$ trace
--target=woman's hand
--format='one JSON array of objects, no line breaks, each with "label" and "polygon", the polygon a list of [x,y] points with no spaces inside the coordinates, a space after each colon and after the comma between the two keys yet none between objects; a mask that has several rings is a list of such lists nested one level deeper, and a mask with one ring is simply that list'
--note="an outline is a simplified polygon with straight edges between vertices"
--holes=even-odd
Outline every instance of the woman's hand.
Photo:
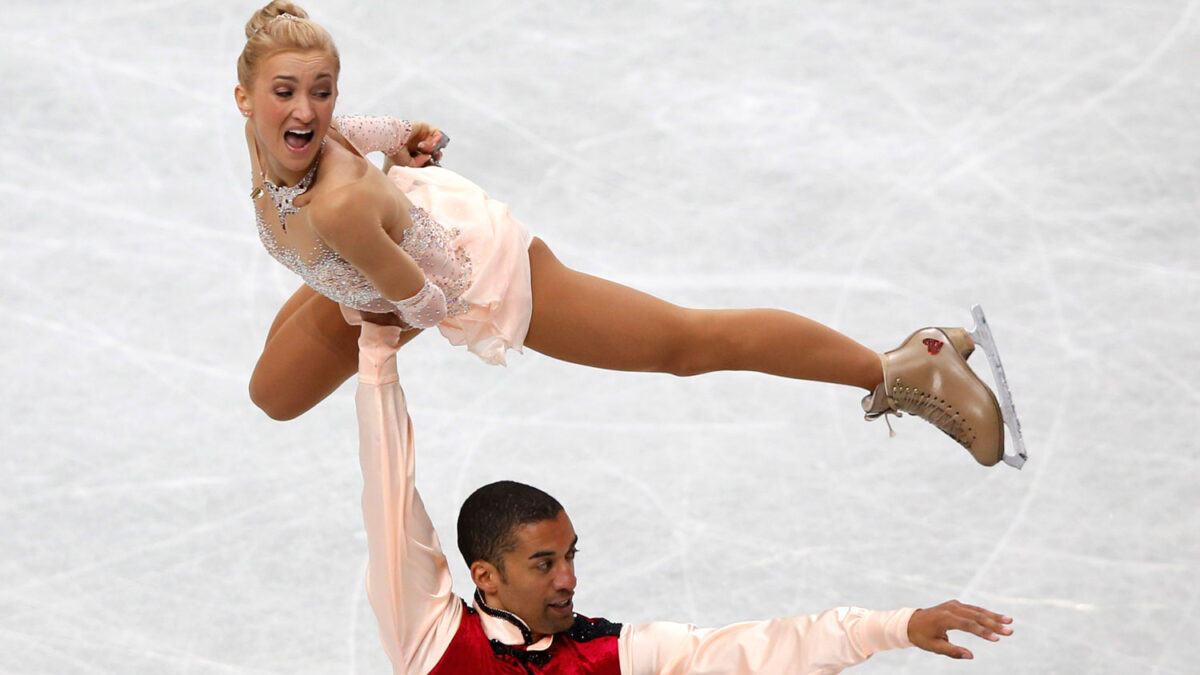
[{"label": "woman's hand", "polygon": [[413,122],[411,132],[406,142],[403,150],[388,156],[384,166],[384,173],[393,166],[420,167],[438,164],[443,154],[442,150],[448,142],[448,137],[440,130],[425,122]]},{"label": "woman's hand", "polygon": [[917,610],[910,619],[907,630],[910,641],[921,649],[957,659],[972,659],[973,655],[968,649],[950,643],[947,634],[948,630],[958,630],[971,633],[990,641],[998,641],[1001,636],[1012,635],[1012,630],[1005,625],[1012,623],[1012,619],[979,607],[963,604],[954,599],[935,607]]}]

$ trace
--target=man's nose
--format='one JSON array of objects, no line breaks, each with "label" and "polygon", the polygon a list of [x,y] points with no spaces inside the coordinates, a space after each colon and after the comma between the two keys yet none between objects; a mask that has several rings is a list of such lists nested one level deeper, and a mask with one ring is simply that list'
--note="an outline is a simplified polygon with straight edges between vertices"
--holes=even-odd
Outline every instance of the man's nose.
[{"label": "man's nose", "polygon": [[556,590],[567,590],[572,591],[575,589],[577,582],[573,563],[565,562],[560,568],[555,580],[555,586]]}]

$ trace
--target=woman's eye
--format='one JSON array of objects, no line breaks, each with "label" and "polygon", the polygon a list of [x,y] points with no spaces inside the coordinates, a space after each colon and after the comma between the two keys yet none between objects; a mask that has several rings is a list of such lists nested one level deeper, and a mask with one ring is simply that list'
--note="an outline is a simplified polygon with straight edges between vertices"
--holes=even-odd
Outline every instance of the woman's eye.
[{"label": "woman's eye", "polygon": [[321,92],[316,92],[316,96],[323,99],[328,98],[331,96],[331,92],[327,91],[319,91]]},{"label": "woman's eye", "polygon": [[290,90],[276,90],[275,95],[280,98],[289,98],[292,93]]}]

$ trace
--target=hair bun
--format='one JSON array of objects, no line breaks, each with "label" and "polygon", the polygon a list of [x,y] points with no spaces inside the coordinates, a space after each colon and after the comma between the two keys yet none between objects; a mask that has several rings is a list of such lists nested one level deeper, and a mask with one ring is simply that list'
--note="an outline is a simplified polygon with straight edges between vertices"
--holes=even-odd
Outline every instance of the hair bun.
[{"label": "hair bun", "polygon": [[288,50],[303,51],[320,50],[333,60],[335,78],[340,66],[340,59],[332,38],[326,30],[310,19],[308,13],[292,2],[285,0],[275,0],[256,12],[246,24],[247,41],[237,62],[238,83],[242,86],[250,89],[258,65],[275,53]]},{"label": "hair bun", "polygon": [[254,14],[245,26],[246,39],[250,39],[268,24],[280,16],[286,14],[296,18],[305,19],[309,18],[307,12],[294,3],[287,0],[274,0]]}]

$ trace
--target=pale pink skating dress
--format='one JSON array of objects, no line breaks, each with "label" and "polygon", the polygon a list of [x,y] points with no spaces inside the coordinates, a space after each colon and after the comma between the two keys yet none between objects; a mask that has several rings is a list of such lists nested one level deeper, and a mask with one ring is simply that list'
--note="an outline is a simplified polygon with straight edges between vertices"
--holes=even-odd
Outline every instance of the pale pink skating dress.
[{"label": "pale pink skating dress", "polygon": [[[504,365],[507,349],[521,351],[533,309],[528,251],[532,238],[527,229],[511,215],[507,204],[491,199],[480,187],[451,171],[436,166],[423,168],[392,167],[387,175],[412,202],[412,226],[405,231],[400,246],[418,263],[430,283],[438,286],[447,298],[447,310],[437,329],[454,345],[464,345],[486,363]],[[256,221],[261,242],[272,256],[301,277],[312,289],[350,309],[374,312],[390,312],[395,308],[361,273],[321,241],[307,242],[302,253],[281,244],[287,234],[279,221],[298,211],[289,201],[311,182],[314,170],[295,188],[277,188],[264,179],[264,185],[271,194],[292,190],[292,196],[276,203],[280,219],[264,217],[264,209],[256,203]],[[378,150],[390,155],[402,149],[412,129],[407,121],[387,117],[344,116],[336,118],[335,127],[363,154]],[[260,173],[256,158],[252,156],[253,169]]]},{"label": "pale pink skating dress", "polygon": [[488,364],[504,364],[506,349],[521,350],[528,328],[532,310],[532,301],[528,250],[532,237],[526,228],[512,216],[507,204],[490,198],[482,189],[456,173],[440,167],[413,168],[393,167],[387,174],[415,205],[425,211],[451,234],[452,243],[463,250],[469,265],[469,284],[458,300],[468,306],[465,312],[450,316],[438,325],[439,330],[453,345],[464,345]]}]

